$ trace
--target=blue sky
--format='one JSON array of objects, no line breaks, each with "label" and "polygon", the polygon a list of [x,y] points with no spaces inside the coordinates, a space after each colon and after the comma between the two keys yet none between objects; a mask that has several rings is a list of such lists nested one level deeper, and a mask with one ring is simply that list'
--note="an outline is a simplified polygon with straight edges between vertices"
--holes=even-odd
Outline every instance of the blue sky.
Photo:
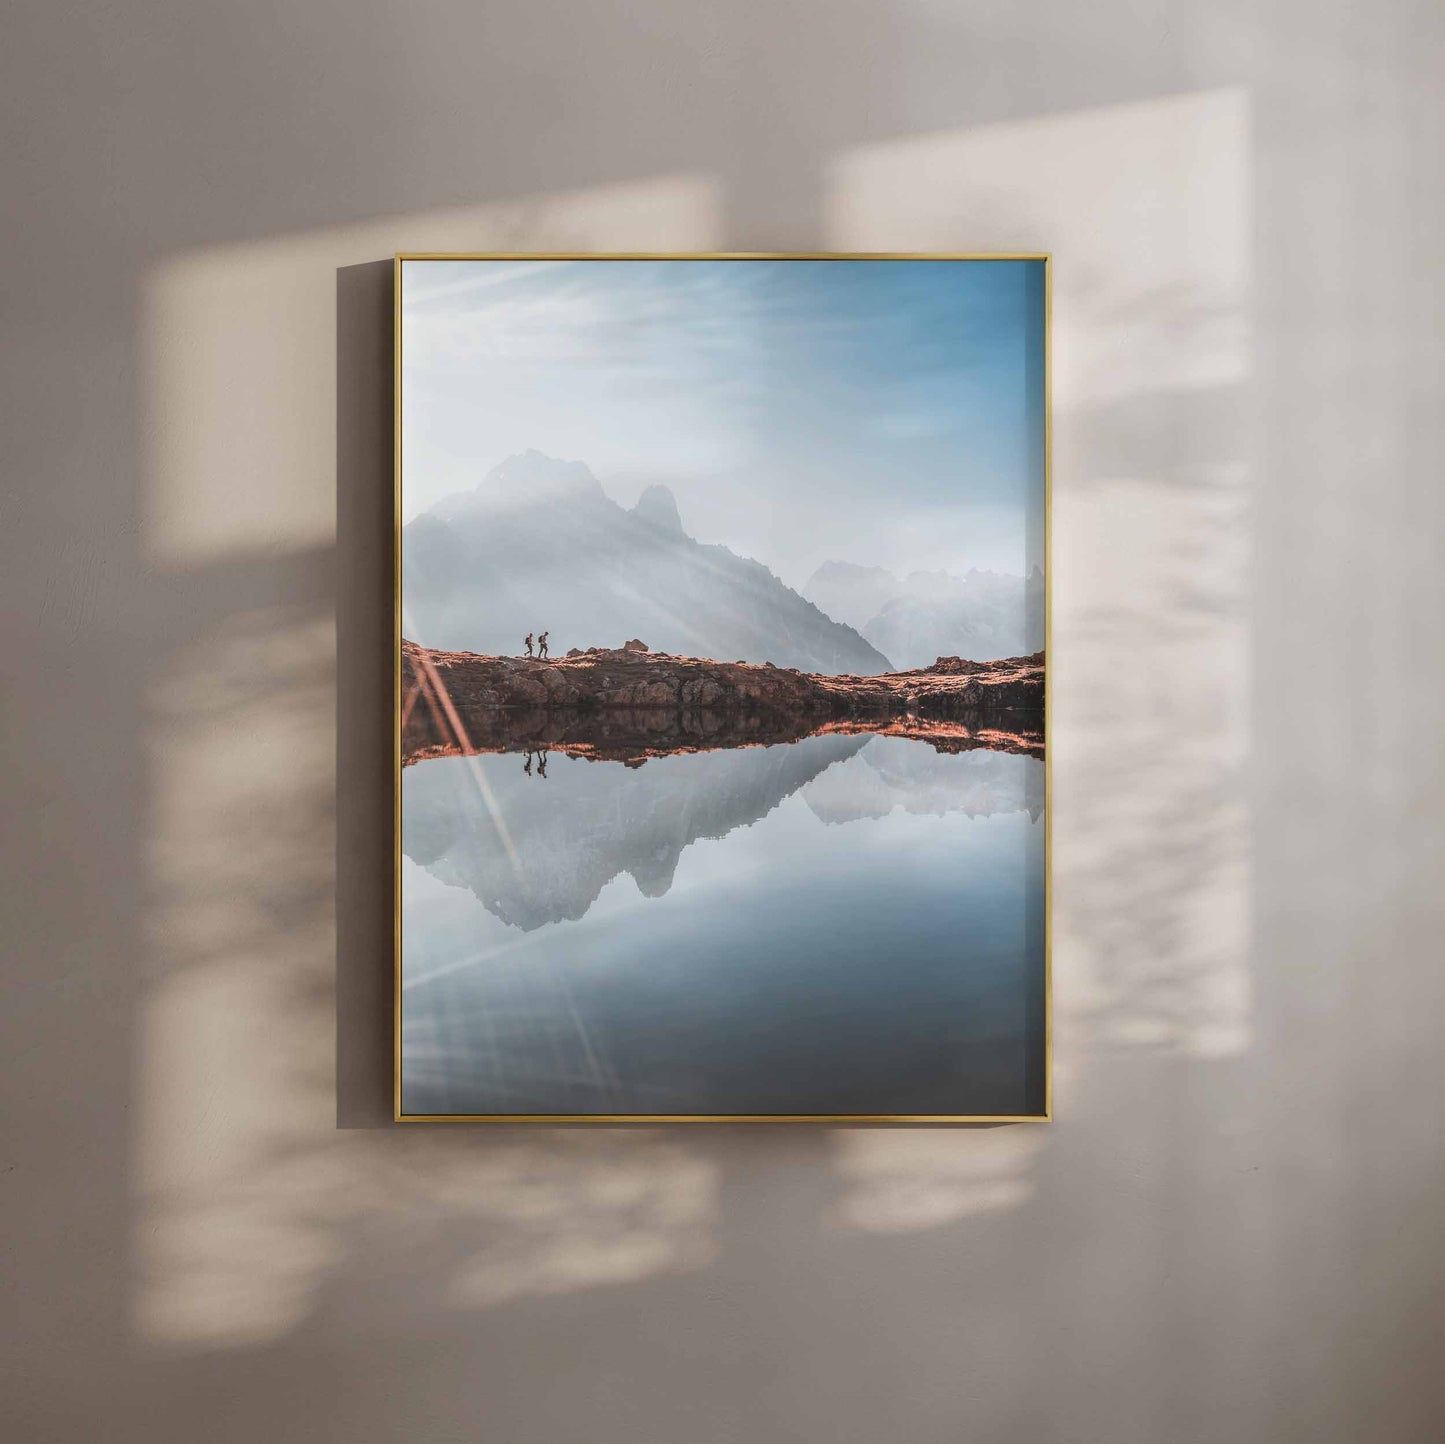
[{"label": "blue sky", "polygon": [[689,533],[761,560],[796,588],[826,559],[909,570],[984,567],[1020,573],[1042,556],[1038,527],[1042,489],[1042,265],[1028,262],[676,261],[517,261],[406,262],[403,285],[403,515],[408,519],[452,491],[471,489],[494,464],[527,447],[588,464],[611,496],[628,507],[650,482],[670,485]]}]

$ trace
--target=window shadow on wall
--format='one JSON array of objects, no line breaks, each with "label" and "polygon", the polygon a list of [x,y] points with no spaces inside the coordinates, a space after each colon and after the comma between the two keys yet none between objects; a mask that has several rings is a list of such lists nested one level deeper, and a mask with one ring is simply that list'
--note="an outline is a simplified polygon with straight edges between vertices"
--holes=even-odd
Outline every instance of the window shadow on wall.
[{"label": "window shadow on wall", "polygon": [[[1143,1291],[1163,1254],[1198,1222],[1193,1206],[1162,1222],[1143,1191],[1107,1223],[1075,1217],[1064,1198],[1090,1195],[1119,1160],[1099,1142],[1127,1117],[1133,1160],[1161,1188],[1187,1188],[1149,1162],[1149,1140],[1235,1086],[1223,1065],[1248,1045],[1248,993],[1239,920],[1200,931],[1191,921],[1241,897],[1228,716],[1188,695],[1190,676],[1237,686],[1242,437],[1232,427],[1241,374],[1169,376],[1157,358],[1231,351],[1208,319],[1244,304],[1196,277],[1150,286],[1105,268],[1061,269],[1056,300],[1056,785],[1059,790],[1056,1038],[1062,1129],[399,1129],[391,1124],[391,262],[327,263],[327,244],[304,241],[186,262],[157,292],[160,315],[229,339],[237,306],[275,302],[271,278],[298,268],[335,286],[335,329],[307,328],[307,364],[331,364],[336,378],[336,541],[265,561],[253,541],[228,554],[208,527],[227,489],[192,523],[172,508],[171,549],[213,554],[175,572],[217,586],[208,606],[182,605],[151,692],[159,846],[152,914],[162,941],[142,1037],[140,1170],[132,1325],[176,1389],[272,1375],[287,1355],[345,1348],[356,1377],[345,1401],[306,1400],[317,1429],[329,1408],[357,1426],[384,1407],[374,1377],[444,1380],[431,1407],[459,1419],[469,1405],[461,1382],[480,1349],[510,1386],[491,1403],[493,1428],[519,1428],[538,1408],[560,1428],[651,1356],[670,1361],[649,1387],[648,1415],[682,1432],[693,1409],[713,1408],[745,1432],[781,1414],[806,1431],[848,1417],[860,1432],[881,1432],[910,1378],[949,1378],[960,1349],[984,1360],[1002,1409],[1043,1327],[1073,1338],[1065,1394],[1118,1343],[1088,1343],[1098,1278]],[[967,129],[920,142],[962,150],[941,172],[967,178],[940,212],[906,220],[914,245],[943,249],[1049,245],[1100,216],[1009,210],[978,177],[1020,144],[1066,146],[1078,126],[1075,165],[1109,155],[1107,116],[1053,117],[1053,140]],[[517,208],[504,219],[511,245],[607,245],[623,214],[687,248],[719,245],[717,187],[693,177],[576,200],[601,220],[565,220],[567,201]],[[820,169],[830,245],[900,245],[877,218],[905,225],[886,188],[918,162],[906,151],[845,153]],[[277,500],[235,522],[239,537],[291,504],[297,533],[328,528],[304,469],[316,443],[308,430],[285,459]],[[1229,98],[1157,112],[1193,145],[1242,143]],[[1174,1344],[1225,1356],[1243,1343],[1205,1338],[1182,1316],[1165,1327]],[[1247,1143],[1228,1136],[1201,1150],[1190,1169],[1224,1168]],[[1097,1271],[1060,1286],[1085,1226]],[[868,1356],[869,1372],[839,1388],[836,1359]],[[221,377],[200,403],[240,408]],[[548,1384],[556,1358],[573,1360],[563,1396]],[[1154,347],[1148,376],[1128,371],[1130,355]],[[1197,176],[1144,194],[1179,198]],[[212,480],[237,462],[230,452],[209,462]],[[1177,158],[1165,143],[1154,157],[1162,175]],[[789,1371],[759,1384],[781,1354]]]}]

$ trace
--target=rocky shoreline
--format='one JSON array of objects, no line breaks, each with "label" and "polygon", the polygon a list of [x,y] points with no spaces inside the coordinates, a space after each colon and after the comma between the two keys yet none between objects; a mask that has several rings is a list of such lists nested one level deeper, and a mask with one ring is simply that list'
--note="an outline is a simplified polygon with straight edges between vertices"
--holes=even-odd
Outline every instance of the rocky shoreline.
[{"label": "rocky shoreline", "polygon": [[987,747],[1043,755],[1044,655],[980,663],[945,656],[928,668],[871,676],[810,674],[769,664],[732,663],[650,652],[638,641],[619,649],[595,648],[542,660],[432,650],[402,641],[403,761],[485,751],[508,751],[529,746],[631,762],[674,752],[789,742],[822,732],[881,732],[924,739],[943,751]]}]

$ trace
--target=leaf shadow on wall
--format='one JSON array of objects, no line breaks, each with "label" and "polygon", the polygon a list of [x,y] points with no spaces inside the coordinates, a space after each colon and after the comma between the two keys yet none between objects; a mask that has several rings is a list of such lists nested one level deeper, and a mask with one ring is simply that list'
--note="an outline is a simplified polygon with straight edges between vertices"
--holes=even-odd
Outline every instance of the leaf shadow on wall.
[{"label": "leaf shadow on wall", "polygon": [[[141,1133],[133,1325],[176,1392],[269,1379],[288,1357],[348,1348],[347,1398],[303,1397],[295,1432],[384,1417],[399,1373],[449,1425],[468,1417],[464,1380],[484,1353],[491,1376],[508,1380],[488,1423],[502,1434],[536,1419],[567,1430],[624,1377],[648,1367],[647,1417],[668,1419],[677,1438],[700,1409],[748,1430],[781,1415],[806,1433],[847,1416],[860,1439],[886,1430],[892,1402],[921,1375],[951,1388],[962,1355],[1002,1410],[1049,1339],[1070,1341],[1057,1388],[1081,1388],[1119,1342],[1090,1331],[1102,1288],[1144,1296],[1159,1260],[1199,1223],[1195,1175],[1231,1168],[1249,1141],[1223,1135],[1196,1151],[1187,1180],[1167,1173],[1150,1146],[1185,1113],[1248,1085],[1225,1066],[1248,1045],[1248,1000],[1238,919],[1200,933],[1198,916],[1240,905],[1240,812],[1208,677],[1228,679],[1235,662],[1242,463],[1236,380],[1190,390],[1129,384],[1060,407],[1056,459],[1057,1066],[1067,1127],[1045,1129],[506,1129],[391,1125],[390,262],[336,268],[337,544],[196,566],[150,690],[158,838],[151,909],[160,960],[141,1038]],[[1064,317],[1120,307],[1119,343],[1186,327],[1204,303],[1188,288],[1125,297],[1087,280],[1059,300]],[[1245,1342],[1200,1338],[1197,1322],[1139,1314],[1138,1347],[1154,1332],[1220,1360]],[[1067,1197],[1096,1197],[1119,1168],[1146,1180],[1108,1221],[1076,1215]],[[1162,1226],[1148,1201],[1157,1189],[1196,1198]],[[977,209],[968,220],[974,246],[1005,245]],[[1088,1230],[1090,1266],[1063,1288]],[[870,1367],[840,1384],[838,1352]],[[286,608],[254,605],[276,589],[302,598]],[[550,1387],[557,1359],[569,1361],[565,1395]]]}]

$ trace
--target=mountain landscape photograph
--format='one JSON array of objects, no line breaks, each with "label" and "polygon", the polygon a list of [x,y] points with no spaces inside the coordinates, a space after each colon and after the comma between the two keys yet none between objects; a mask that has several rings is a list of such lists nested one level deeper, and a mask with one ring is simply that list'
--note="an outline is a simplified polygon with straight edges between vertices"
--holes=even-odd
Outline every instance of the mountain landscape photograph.
[{"label": "mountain landscape photograph", "polygon": [[1047,1118],[1046,262],[1041,259],[542,258],[400,259],[399,691],[399,1118]]}]

